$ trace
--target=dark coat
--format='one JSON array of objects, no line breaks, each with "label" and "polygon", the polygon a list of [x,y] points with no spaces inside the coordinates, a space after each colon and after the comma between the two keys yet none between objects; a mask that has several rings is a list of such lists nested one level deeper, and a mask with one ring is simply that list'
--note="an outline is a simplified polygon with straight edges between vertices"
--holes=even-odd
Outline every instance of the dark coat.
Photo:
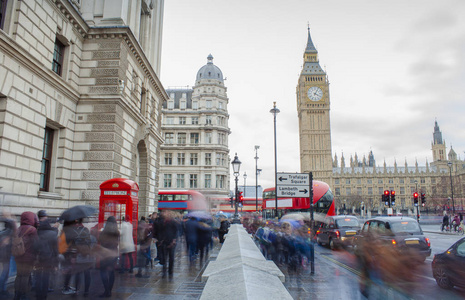
[{"label": "dark coat", "polygon": [[45,220],[40,222],[37,230],[38,238],[37,242],[35,246],[37,253],[37,259],[39,264],[44,266],[48,266],[53,267],[58,261],[58,245],[57,230],[50,225],[49,221]]},{"label": "dark coat", "polygon": [[152,240],[152,226],[145,221],[143,220],[142,220],[138,222],[137,237],[137,244],[140,245],[140,249],[143,250],[149,248],[151,244]]},{"label": "dark coat", "polygon": [[198,243],[200,247],[203,247],[209,244],[211,244],[210,243],[212,239],[212,227],[205,222],[199,222],[198,226],[198,230],[197,235],[198,233]]},{"label": "dark coat", "polygon": [[163,245],[168,246],[174,243],[175,245],[178,234],[178,226],[177,222],[173,219],[165,219],[163,223],[159,234],[161,242]]},{"label": "dark coat", "polygon": [[20,222],[20,226],[17,232],[17,236],[22,236],[24,241],[25,251],[24,255],[15,258],[16,262],[27,263],[31,263],[31,264],[35,261],[37,252],[36,253],[35,245],[38,238],[36,226],[38,225],[38,219],[36,215],[32,212],[26,211],[21,214]]},{"label": "dark coat", "polygon": [[185,222],[185,229],[184,231],[186,238],[187,243],[197,243],[198,237],[197,238],[198,232],[198,221],[192,217]]}]

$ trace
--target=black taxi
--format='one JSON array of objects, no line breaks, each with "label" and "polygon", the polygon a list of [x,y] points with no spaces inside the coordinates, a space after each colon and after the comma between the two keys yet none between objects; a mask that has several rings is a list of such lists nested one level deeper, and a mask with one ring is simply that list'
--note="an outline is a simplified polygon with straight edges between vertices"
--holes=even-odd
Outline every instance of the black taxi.
[{"label": "black taxi", "polygon": [[360,225],[359,221],[356,216],[346,215],[339,216],[333,216],[325,218],[324,222],[320,226],[316,233],[316,237],[318,245],[327,245],[333,250],[343,247],[344,248],[352,246],[353,240],[358,233],[360,229]]}]

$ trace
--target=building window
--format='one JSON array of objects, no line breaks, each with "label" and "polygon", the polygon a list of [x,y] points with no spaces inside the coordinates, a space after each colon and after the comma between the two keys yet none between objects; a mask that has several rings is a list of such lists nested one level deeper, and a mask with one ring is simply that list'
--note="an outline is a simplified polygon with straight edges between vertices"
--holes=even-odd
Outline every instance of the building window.
[{"label": "building window", "polygon": [[52,69],[55,73],[61,76],[62,75],[63,57],[64,57],[65,45],[62,43],[57,39],[55,39],[54,52],[53,56]]},{"label": "building window", "polygon": [[205,174],[205,186],[203,187],[207,188],[211,188],[211,174]]},{"label": "building window", "polygon": [[212,134],[211,132],[207,132],[206,135],[206,142],[207,144],[211,144],[212,142]]},{"label": "building window", "polygon": [[168,107],[167,108],[171,110],[174,109],[174,101],[168,101]]},{"label": "building window", "polygon": [[350,179],[346,179],[346,184],[350,184]]},{"label": "building window", "polygon": [[372,187],[368,187],[368,195],[372,195],[373,193],[373,188]]},{"label": "building window", "polygon": [[335,184],[339,184],[340,183],[340,179],[338,178],[336,179],[335,180]]},{"label": "building window", "polygon": [[361,184],[361,179],[357,179],[357,184]]},{"label": "building window", "polygon": [[338,196],[340,196],[340,188],[335,188],[335,194]]},{"label": "building window", "polygon": [[177,174],[176,177],[176,187],[179,188],[184,188],[185,186],[184,181],[185,177],[184,179],[184,174]]},{"label": "building window", "polygon": [[223,102],[221,101],[218,102],[218,107],[219,109],[223,109]]},{"label": "building window", "polygon": [[225,176],[223,175],[216,175],[216,188],[220,189],[224,188]]},{"label": "building window", "polygon": [[197,178],[197,174],[190,174],[190,182],[189,187],[192,188],[197,188],[197,182],[198,182]]},{"label": "building window", "polygon": [[436,184],[436,179],[435,178],[431,178],[431,182],[432,184]]},{"label": "building window", "polygon": [[53,141],[54,130],[46,126],[45,130],[42,159],[41,165],[40,178],[40,191],[49,191],[50,176],[51,170],[52,157]]},{"label": "building window", "polygon": [[372,179],[367,179],[367,184],[372,184]]},{"label": "building window", "polygon": [[424,177],[420,179],[420,182],[423,184],[427,183],[426,182],[425,178]]},{"label": "building window", "polygon": [[198,154],[196,153],[191,153],[190,156],[190,165],[197,165],[198,163]]},{"label": "building window", "polygon": [[172,165],[172,153],[165,153],[165,165]]},{"label": "building window", "polygon": [[181,101],[180,104],[180,109],[186,109],[186,101]]},{"label": "building window", "polygon": [[190,144],[199,144],[199,133],[191,133],[190,136]]},{"label": "building window", "polygon": [[362,194],[362,188],[361,187],[357,187],[357,195],[361,196]]},{"label": "building window", "polygon": [[405,187],[400,187],[400,194],[403,195],[405,194]]},{"label": "building window", "polygon": [[186,117],[179,117],[179,124],[181,125],[185,125],[186,123]]},{"label": "building window", "polygon": [[346,188],[346,195],[351,195],[351,188]]},{"label": "building window", "polygon": [[219,145],[221,145],[225,144],[225,134],[223,133],[218,133],[218,141],[217,141]]},{"label": "building window", "polygon": [[170,174],[164,174],[164,185],[163,183],[164,188],[171,188],[172,184],[172,175]]},{"label": "building window", "polygon": [[384,187],[379,187],[378,190],[378,194],[382,195],[384,193],[383,188]]},{"label": "building window", "polygon": [[7,0],[0,0],[0,29],[4,29],[5,18],[6,14]]},{"label": "building window", "polygon": [[212,107],[212,100],[207,100],[206,103],[206,107],[207,109],[211,109]]},{"label": "building window", "polygon": [[216,155],[216,164],[217,166],[221,165],[221,155],[222,154],[218,153]]},{"label": "building window", "polygon": [[174,123],[174,118],[172,117],[167,117],[166,120],[166,124],[169,125],[173,125]]},{"label": "building window", "polygon": [[206,123],[207,125],[211,125],[212,123],[212,116],[211,115],[207,115],[206,118]]},{"label": "building window", "polygon": [[197,110],[198,108],[198,101],[193,101],[192,104],[192,108],[193,110]]},{"label": "building window", "polygon": [[174,133],[165,133],[165,144],[174,144]]},{"label": "building window", "polygon": [[198,117],[192,117],[191,122],[192,125],[198,125],[199,124],[199,120]]},{"label": "building window", "polygon": [[393,179],[389,179],[389,184],[393,184],[393,182],[394,184]]},{"label": "building window", "polygon": [[177,142],[178,144],[182,144],[182,145],[186,144],[186,133],[178,133],[178,138]]},{"label": "building window", "polygon": [[383,179],[378,179],[378,184],[383,184]]},{"label": "building window", "polygon": [[177,164],[180,165],[185,165],[185,153],[178,153],[177,156]]},{"label": "building window", "polygon": [[205,153],[205,165],[211,165],[211,153]]},{"label": "building window", "polygon": [[415,183],[415,179],[414,178],[410,178],[410,182],[411,184]]},{"label": "building window", "polygon": [[404,179],[402,178],[400,178],[399,181],[400,184],[404,184]]}]

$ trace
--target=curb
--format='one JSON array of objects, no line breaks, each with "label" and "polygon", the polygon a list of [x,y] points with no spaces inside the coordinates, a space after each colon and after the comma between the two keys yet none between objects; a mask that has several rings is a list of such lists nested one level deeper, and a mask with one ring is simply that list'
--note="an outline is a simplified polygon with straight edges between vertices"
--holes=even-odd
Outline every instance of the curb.
[{"label": "curb", "polygon": [[[425,232],[428,233],[442,234],[446,235],[459,236],[459,234],[455,233],[443,232],[435,231],[431,231],[423,230],[424,234]],[[465,238],[465,235],[463,235],[464,236]]]}]

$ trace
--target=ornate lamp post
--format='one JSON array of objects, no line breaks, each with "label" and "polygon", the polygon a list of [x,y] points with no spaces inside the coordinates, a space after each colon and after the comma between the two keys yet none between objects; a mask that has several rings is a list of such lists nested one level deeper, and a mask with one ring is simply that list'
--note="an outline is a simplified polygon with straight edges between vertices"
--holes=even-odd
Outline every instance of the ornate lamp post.
[{"label": "ornate lamp post", "polygon": [[451,192],[452,206],[453,214],[455,217],[455,213],[454,196],[453,191],[452,174],[452,165],[453,165],[451,161],[450,160],[447,164],[449,168],[450,172],[450,176]]},{"label": "ornate lamp post", "polygon": [[281,111],[276,107],[276,102],[273,102],[273,107],[270,111],[270,113],[272,113],[274,117],[274,148],[275,168],[275,217],[278,218],[278,209],[277,190],[277,151],[276,132],[276,118],[277,114]]},{"label": "ornate lamp post", "polygon": [[238,214],[238,179],[240,168],[241,163],[238,157],[236,152],[234,159],[231,164],[232,164],[233,170],[233,174],[235,177],[235,212],[234,217],[232,223],[235,224],[240,224],[240,220]]}]

